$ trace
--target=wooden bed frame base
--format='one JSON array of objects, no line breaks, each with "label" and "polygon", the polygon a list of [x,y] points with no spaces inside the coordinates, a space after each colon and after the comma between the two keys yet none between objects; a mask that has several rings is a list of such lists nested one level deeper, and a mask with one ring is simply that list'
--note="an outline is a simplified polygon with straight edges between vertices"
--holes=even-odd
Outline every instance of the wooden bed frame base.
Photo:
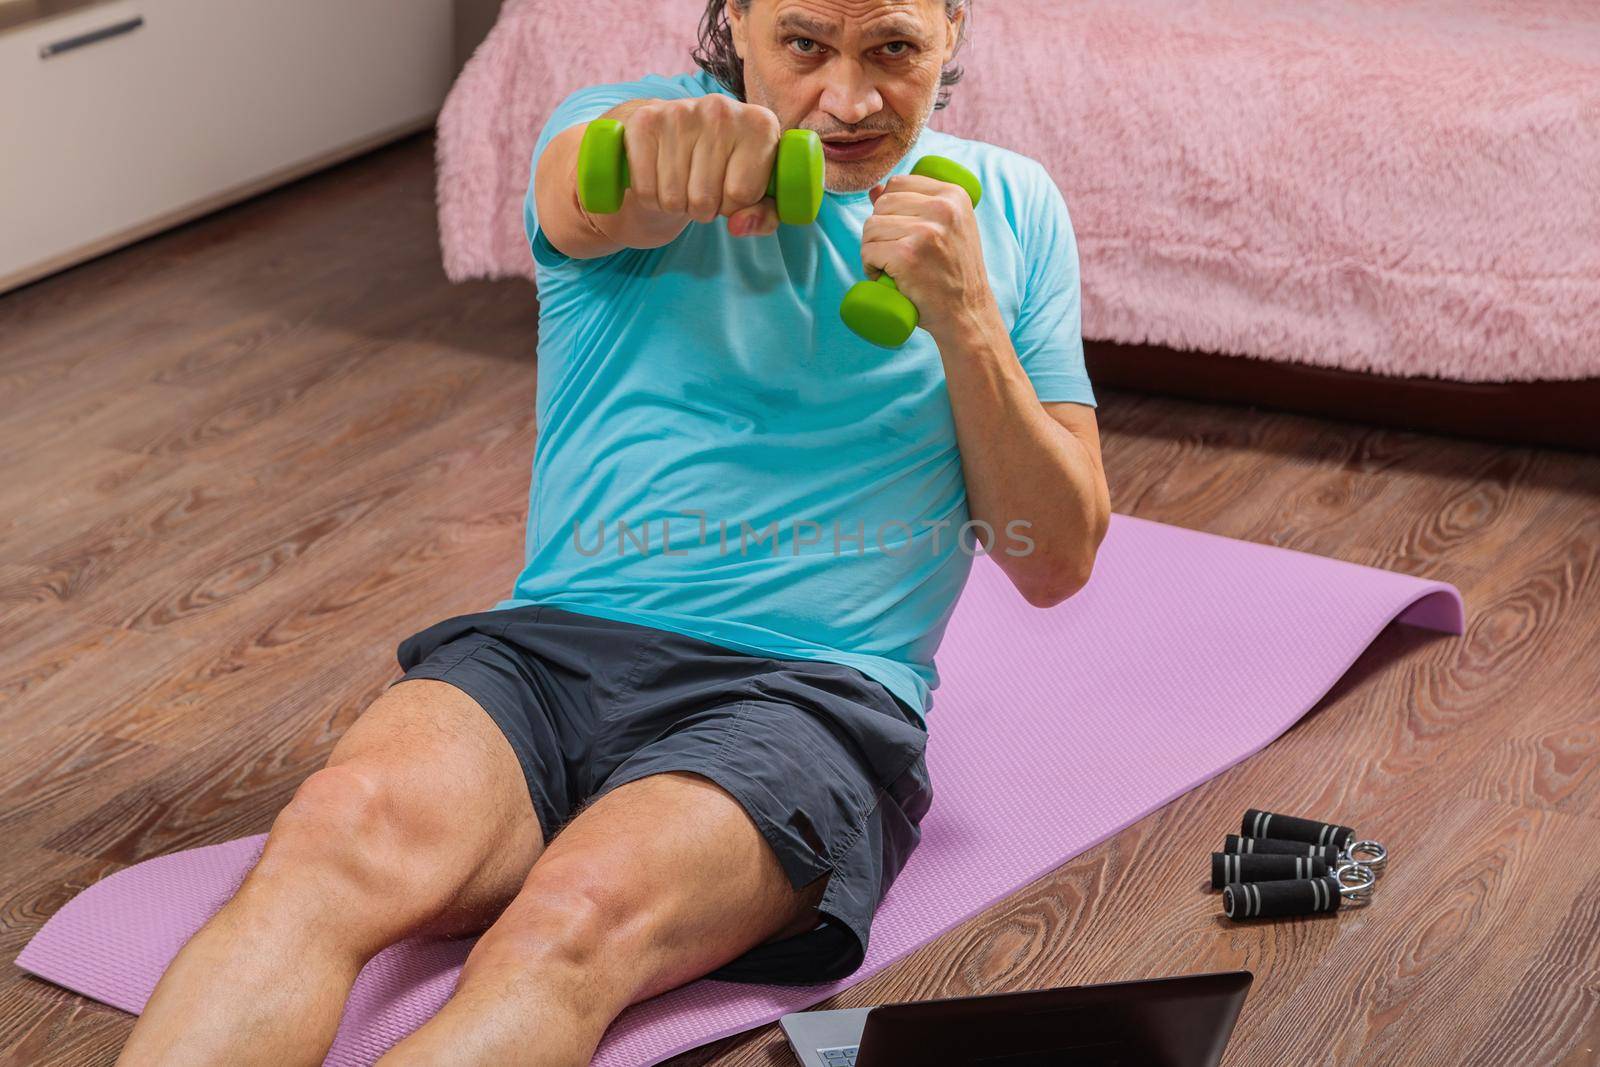
[{"label": "wooden bed frame base", "polygon": [[1086,363],[1094,386],[1162,394],[1207,401],[1253,405],[1399,428],[1520,445],[1544,446],[1600,453],[1600,379],[1503,383],[1464,383],[1430,378],[1399,378],[1252,358],[1179,351],[1164,347],[1085,341]]}]

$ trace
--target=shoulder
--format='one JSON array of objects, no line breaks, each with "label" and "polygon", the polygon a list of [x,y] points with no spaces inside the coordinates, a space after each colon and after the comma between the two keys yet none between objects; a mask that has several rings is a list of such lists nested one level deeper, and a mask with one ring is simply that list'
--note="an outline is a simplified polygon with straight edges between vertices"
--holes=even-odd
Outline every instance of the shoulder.
[{"label": "shoulder", "polygon": [[534,164],[552,139],[566,129],[591,121],[624,102],[640,99],[685,99],[708,95],[715,92],[728,93],[727,89],[703,70],[693,72],[668,75],[653,73],[628,81],[599,83],[582,87],[567,94],[548,115],[535,142],[533,156]]},{"label": "shoulder", "polygon": [[667,75],[652,73],[630,80],[593,84],[576,90],[568,95],[567,102],[589,99],[609,99],[617,102],[637,98],[684,99],[716,94],[732,95],[730,91],[703,69],[692,72]]},{"label": "shoulder", "polygon": [[930,129],[925,130],[916,150],[919,155],[941,155],[962,164],[974,173],[982,184],[985,203],[991,205],[992,217],[1003,218],[1017,238],[1024,241],[1032,234],[1053,224],[1057,209],[1064,217],[1064,201],[1053,177],[1040,161],[1016,151],[986,142],[960,137]]}]

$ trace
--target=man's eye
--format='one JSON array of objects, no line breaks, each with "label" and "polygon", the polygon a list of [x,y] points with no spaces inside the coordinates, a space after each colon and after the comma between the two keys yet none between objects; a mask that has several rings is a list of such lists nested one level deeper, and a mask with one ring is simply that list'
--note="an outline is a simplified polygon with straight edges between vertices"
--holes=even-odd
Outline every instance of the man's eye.
[{"label": "man's eye", "polygon": [[811,55],[816,54],[816,50],[820,47],[817,42],[811,39],[801,38],[796,38],[791,40],[791,46],[797,51],[804,55]]},{"label": "man's eye", "polygon": [[[885,52],[892,58],[901,58],[909,55],[913,47],[910,42],[899,41],[897,42],[892,42],[884,47]],[[898,51],[889,51],[896,48],[901,49]]]}]

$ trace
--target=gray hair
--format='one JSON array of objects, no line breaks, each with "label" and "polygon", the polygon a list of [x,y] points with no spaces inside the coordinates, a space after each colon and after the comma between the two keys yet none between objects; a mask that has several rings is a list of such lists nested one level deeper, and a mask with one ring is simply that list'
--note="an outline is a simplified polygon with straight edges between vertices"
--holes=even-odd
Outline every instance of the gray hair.
[{"label": "gray hair", "polygon": [[[727,15],[728,0],[709,0],[699,31],[699,44],[692,55],[696,63],[730,90],[742,101],[747,100],[743,63],[734,46]],[[961,65],[951,63],[941,71],[940,86],[934,110],[941,110],[948,105],[952,89],[964,76]],[[969,4],[969,0],[944,0],[947,16],[952,20]],[[752,0],[730,0],[741,13],[748,11]],[[957,47],[966,40],[966,26],[964,21]]]}]

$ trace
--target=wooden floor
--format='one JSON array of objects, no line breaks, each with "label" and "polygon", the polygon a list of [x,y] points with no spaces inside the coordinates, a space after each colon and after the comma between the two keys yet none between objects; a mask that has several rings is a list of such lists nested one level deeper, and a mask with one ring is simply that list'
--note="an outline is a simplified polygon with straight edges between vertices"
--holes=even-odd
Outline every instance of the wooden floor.
[{"label": "wooden floor", "polygon": [[[519,568],[533,435],[535,295],[527,282],[446,284],[437,262],[430,135],[413,139],[0,299],[0,873],[0,950],[9,961],[44,919],[85,886],[123,866],[163,853],[259,832],[397,670],[394,645],[422,626],[502,599]],[[1450,581],[1464,592],[1471,622],[1460,640],[1390,627],[1314,714],[1267,750],[825,1005],[846,1006],[1240,967],[1258,975],[1226,1063],[1591,1065],[1600,1055],[1600,457],[1483,445],[1294,417],[1106,392],[1100,409],[1114,506],[1119,512]],[[1204,887],[1203,860],[1245,806],[1339,815],[1396,852],[1374,907],[1329,919],[1232,926]],[[7,969],[0,977],[0,1060],[74,1065],[110,1062],[131,1018]],[[679,1058],[676,1064],[790,1064],[773,1025]]]}]

